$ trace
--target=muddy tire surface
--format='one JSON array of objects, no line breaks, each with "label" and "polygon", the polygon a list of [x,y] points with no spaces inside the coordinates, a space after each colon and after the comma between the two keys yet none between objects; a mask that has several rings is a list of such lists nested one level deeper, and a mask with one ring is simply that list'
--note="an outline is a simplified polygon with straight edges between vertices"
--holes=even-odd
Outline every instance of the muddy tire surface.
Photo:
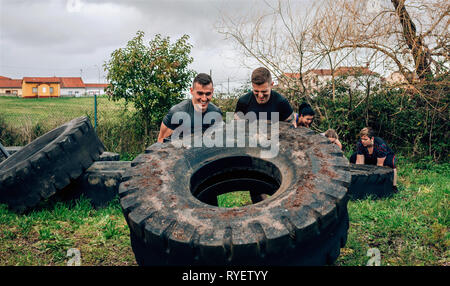
[{"label": "muddy tire surface", "polygon": [[382,166],[350,164],[347,168],[351,175],[351,183],[349,189],[349,195],[352,200],[360,199],[364,199],[370,196],[377,198],[384,198],[393,195],[393,183],[394,173],[392,168]]},{"label": "muddy tire surface", "polygon": [[13,211],[22,212],[35,206],[42,200],[50,197],[76,179],[99,158],[100,154],[104,151],[104,146],[97,136],[88,118],[82,117],[72,120],[52,130],[36,139],[0,163],[0,203],[6,203]]},{"label": "muddy tire surface", "polygon": [[[132,167],[125,172],[119,191],[123,212],[130,229],[130,238],[137,262],[141,265],[316,265],[333,264],[347,240],[348,220],[347,205],[350,174],[347,169],[349,164],[338,148],[324,137],[306,128],[292,129],[289,124],[281,122],[279,126],[279,151],[275,157],[269,158],[261,152],[270,147],[206,147],[204,141],[202,147],[176,148],[172,143],[154,144],[132,162]],[[269,194],[270,198],[244,207],[224,208],[217,206],[217,196],[225,193],[244,190],[257,194]],[[235,123],[233,130],[235,138],[242,133],[247,141],[255,136]],[[230,146],[236,146],[236,139],[226,140],[226,127],[221,135]],[[190,138],[195,143],[195,135]]]}]

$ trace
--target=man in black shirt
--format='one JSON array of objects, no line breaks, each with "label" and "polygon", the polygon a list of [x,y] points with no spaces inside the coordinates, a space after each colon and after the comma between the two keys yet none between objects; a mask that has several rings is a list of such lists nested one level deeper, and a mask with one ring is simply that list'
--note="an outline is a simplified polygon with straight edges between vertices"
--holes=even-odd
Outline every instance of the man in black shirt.
[{"label": "man in black shirt", "polygon": [[[190,92],[193,98],[184,100],[171,108],[162,121],[157,142],[163,142],[165,138],[171,136],[175,129],[181,126],[187,128],[186,132],[194,133],[196,128],[198,128],[204,131],[209,127],[222,120],[222,113],[219,107],[210,102],[213,96],[213,83],[211,77],[205,73],[201,73],[196,76],[190,89]],[[207,120],[204,123],[204,118],[209,113]]]},{"label": "man in black shirt", "polygon": [[266,115],[266,120],[271,120],[271,112],[277,112],[279,116],[279,120],[290,122],[296,127],[297,127],[293,110],[287,99],[272,89],[274,84],[271,77],[270,71],[263,67],[261,67],[254,70],[251,77],[252,87],[252,91],[239,98],[235,111],[235,119],[242,119],[247,113],[251,112],[255,113],[257,119],[264,119],[259,117]]}]

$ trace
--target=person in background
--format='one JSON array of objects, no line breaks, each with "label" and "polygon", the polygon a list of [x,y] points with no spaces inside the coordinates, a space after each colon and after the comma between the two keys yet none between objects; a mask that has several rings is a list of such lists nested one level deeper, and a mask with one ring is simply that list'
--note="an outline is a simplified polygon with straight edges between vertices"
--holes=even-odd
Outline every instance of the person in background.
[{"label": "person in background", "polygon": [[310,105],[306,103],[302,103],[299,107],[299,111],[298,114],[295,114],[296,118],[297,126],[301,126],[309,128],[313,120],[315,115],[314,111]]},{"label": "person in background", "polygon": [[340,141],[339,140],[337,132],[333,129],[328,129],[323,135],[328,138],[330,142],[336,145],[342,150],[342,145]]},{"label": "person in background", "polygon": [[361,130],[359,134],[360,138],[356,145],[356,152],[354,152],[350,158],[350,162],[356,164],[367,164],[381,166],[387,166],[393,169],[394,173],[393,185],[395,193],[398,191],[397,186],[397,176],[396,161],[395,154],[382,138],[376,137],[373,129],[369,127],[366,127]]}]

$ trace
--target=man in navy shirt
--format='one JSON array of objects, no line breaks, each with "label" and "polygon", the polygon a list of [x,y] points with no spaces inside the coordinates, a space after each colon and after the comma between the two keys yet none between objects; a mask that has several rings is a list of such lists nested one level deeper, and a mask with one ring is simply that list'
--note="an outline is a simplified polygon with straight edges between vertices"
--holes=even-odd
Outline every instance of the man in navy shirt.
[{"label": "man in navy shirt", "polygon": [[394,180],[393,182],[394,190],[397,191],[396,183],[397,179],[396,160],[395,155],[391,148],[388,146],[384,140],[378,137],[375,137],[375,133],[371,127],[365,127],[360,132],[360,139],[357,143],[357,149],[355,153],[350,157],[350,162],[358,164],[367,164],[381,166],[387,166],[393,168],[394,172]]}]

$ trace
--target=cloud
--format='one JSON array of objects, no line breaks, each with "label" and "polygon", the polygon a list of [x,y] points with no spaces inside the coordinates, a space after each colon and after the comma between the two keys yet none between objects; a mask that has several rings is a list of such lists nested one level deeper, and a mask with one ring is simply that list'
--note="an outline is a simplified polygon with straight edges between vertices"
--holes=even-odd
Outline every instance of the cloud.
[{"label": "cloud", "polygon": [[[221,14],[225,9],[229,13],[250,5],[250,1],[198,0],[128,0],[39,0],[0,0],[0,73],[14,74],[18,77],[32,74],[37,76],[52,70],[51,74],[60,71],[72,71],[76,77],[80,74],[79,69],[97,65],[107,60],[113,50],[124,46],[140,30],[145,31],[147,41],[159,34],[170,37],[174,40],[187,33],[193,46],[192,55],[194,59],[193,68],[199,71],[211,70],[223,81],[231,74],[237,78],[241,68],[236,60],[237,56],[231,44],[224,41],[223,36],[216,31],[215,26]],[[91,81],[99,77],[95,67]]]}]

